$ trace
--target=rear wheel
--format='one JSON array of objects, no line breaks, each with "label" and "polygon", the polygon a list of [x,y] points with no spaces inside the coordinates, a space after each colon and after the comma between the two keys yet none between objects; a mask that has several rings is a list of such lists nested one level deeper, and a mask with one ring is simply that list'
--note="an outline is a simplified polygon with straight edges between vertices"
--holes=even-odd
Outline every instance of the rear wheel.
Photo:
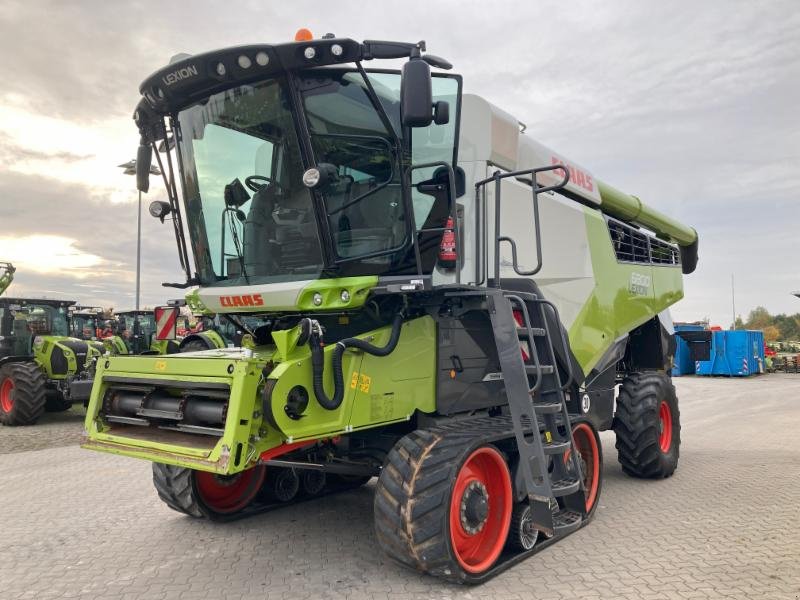
[{"label": "rear wheel", "polygon": [[632,476],[646,478],[662,478],[671,476],[677,467],[680,443],[680,416],[674,386],[666,375],[654,372],[632,374],[625,378],[618,395],[614,426],[619,461],[624,472]]},{"label": "rear wheel", "polygon": [[384,551],[395,560],[422,571],[453,581],[464,582],[484,574],[495,564],[505,545],[511,523],[513,498],[510,473],[504,456],[491,444],[472,449],[470,435],[448,440],[439,432],[420,430],[407,435],[398,442],[389,454],[387,463],[378,480],[375,497],[375,527],[378,540]]},{"label": "rear wheel", "polygon": [[215,519],[233,515],[245,509],[253,500],[264,482],[266,469],[262,466],[257,466],[233,475],[223,475],[168,465],[153,463],[153,481],[159,496],[170,508],[194,517],[204,517]]},{"label": "rear wheel", "polygon": [[188,341],[185,345],[181,346],[179,352],[183,353],[185,352],[189,352],[204,351],[209,349],[209,347],[206,343],[199,339]]},{"label": "rear wheel", "polygon": [[0,423],[10,426],[27,425],[34,424],[41,416],[45,409],[45,393],[46,379],[41,370],[35,362],[8,363],[0,369]]}]

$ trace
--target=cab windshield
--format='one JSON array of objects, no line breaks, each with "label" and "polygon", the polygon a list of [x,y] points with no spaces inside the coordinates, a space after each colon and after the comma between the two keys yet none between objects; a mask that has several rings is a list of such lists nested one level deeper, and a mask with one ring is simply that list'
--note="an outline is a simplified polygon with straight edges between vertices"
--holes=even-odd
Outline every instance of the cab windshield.
[{"label": "cab windshield", "polygon": [[[411,245],[409,219],[404,208],[403,170],[410,160],[401,160],[400,152],[412,150],[410,159],[454,161],[455,118],[448,124],[414,131],[414,139],[400,146],[399,73],[368,74],[381,110],[377,109],[363,76],[357,71],[319,69],[294,74],[299,107],[292,101],[285,76],[228,89],[180,112],[177,118],[179,157],[183,174],[187,225],[202,285],[246,285],[300,281],[345,274],[389,274],[405,261]],[[331,175],[328,185],[313,194],[302,182],[303,171],[310,165],[325,165]],[[435,199],[410,191],[418,230],[425,222]],[[441,78],[438,86],[440,94],[456,105],[459,81]],[[304,111],[307,139],[297,137],[301,127],[294,111]],[[431,173],[427,172],[414,178],[418,181]],[[307,156],[304,162],[300,141]]]},{"label": "cab windshield", "polygon": [[20,308],[10,307],[15,319],[26,320],[28,329],[32,335],[47,335],[65,337],[69,337],[68,311],[66,307],[60,307],[48,305],[28,304]]}]

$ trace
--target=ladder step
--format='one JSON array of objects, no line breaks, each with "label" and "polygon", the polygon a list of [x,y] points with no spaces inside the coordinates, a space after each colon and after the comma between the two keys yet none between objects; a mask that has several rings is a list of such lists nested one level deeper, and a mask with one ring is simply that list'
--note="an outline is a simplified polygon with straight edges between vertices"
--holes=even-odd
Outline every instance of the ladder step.
[{"label": "ladder step", "polygon": [[[546,337],[546,330],[542,328],[532,327],[530,331],[533,337]],[[528,329],[524,327],[517,327],[517,333],[519,338],[524,339],[528,337]]]},{"label": "ladder step", "polygon": [[569,533],[579,528],[583,520],[581,515],[577,512],[565,510],[562,510],[553,515],[553,522],[556,535],[561,535]]},{"label": "ladder step", "polygon": [[556,497],[565,496],[574,493],[580,489],[580,481],[576,478],[565,478],[551,482],[551,486],[553,494]]},{"label": "ladder step", "polygon": [[549,414],[557,414],[562,412],[562,404],[559,400],[559,402],[534,402],[533,405],[535,410],[538,415]]},{"label": "ladder step", "polygon": [[547,442],[543,443],[544,453],[550,455],[558,454],[562,454],[569,450],[571,445],[568,439],[567,441],[555,441]]},{"label": "ladder step", "polygon": [[[546,375],[553,374],[554,370],[553,365],[540,365],[541,374]],[[525,365],[526,374],[531,375],[538,375],[537,369],[535,365]]]}]

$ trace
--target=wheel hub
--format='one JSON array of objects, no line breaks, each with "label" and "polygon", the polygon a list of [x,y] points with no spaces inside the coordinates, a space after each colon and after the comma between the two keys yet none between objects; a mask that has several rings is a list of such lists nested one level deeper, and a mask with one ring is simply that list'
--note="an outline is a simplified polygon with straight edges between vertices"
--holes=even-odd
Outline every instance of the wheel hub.
[{"label": "wheel hub", "polygon": [[471,535],[479,533],[485,526],[489,512],[489,495],[485,485],[479,481],[472,481],[465,490],[461,500],[460,521],[465,532]]}]

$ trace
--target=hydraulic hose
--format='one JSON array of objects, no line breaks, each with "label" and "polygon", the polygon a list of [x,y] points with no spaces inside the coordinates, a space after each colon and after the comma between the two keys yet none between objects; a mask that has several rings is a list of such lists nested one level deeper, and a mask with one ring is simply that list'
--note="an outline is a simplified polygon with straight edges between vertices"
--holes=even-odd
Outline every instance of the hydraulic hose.
[{"label": "hydraulic hose", "polygon": [[342,358],[346,348],[356,348],[371,355],[381,357],[389,355],[396,347],[399,341],[403,319],[402,314],[397,314],[393,320],[390,338],[386,345],[382,347],[377,347],[363,340],[355,338],[348,338],[338,341],[333,352],[332,362],[334,385],[334,393],[332,398],[328,397],[324,389],[324,353],[322,345],[322,337],[319,327],[311,327],[310,343],[314,393],[319,404],[327,410],[336,410],[342,403],[344,396],[344,381],[342,369]]}]

